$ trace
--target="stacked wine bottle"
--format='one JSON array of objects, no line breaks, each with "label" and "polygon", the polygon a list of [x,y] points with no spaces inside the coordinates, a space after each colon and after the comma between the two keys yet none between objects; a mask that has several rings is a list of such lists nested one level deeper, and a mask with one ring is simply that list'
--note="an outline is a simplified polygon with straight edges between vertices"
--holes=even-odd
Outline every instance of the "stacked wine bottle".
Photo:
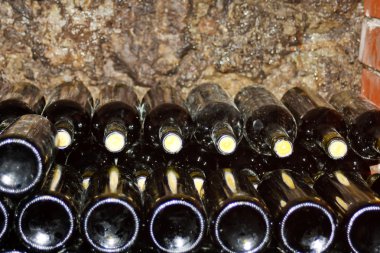
[{"label": "stacked wine bottle", "polygon": [[122,84],[102,87],[94,100],[88,90],[80,81],[60,84],[44,96],[41,90],[28,82],[0,86],[0,252],[237,252],[378,252],[380,248],[380,176],[377,166],[380,162],[380,109],[363,97],[350,91],[343,91],[333,95],[329,101],[306,88],[295,87],[287,91],[280,100],[265,88],[253,85],[243,88],[233,99],[216,83],[206,83],[193,88],[185,100],[179,90],[167,85],[159,85],[149,90],[140,102],[132,87]]}]

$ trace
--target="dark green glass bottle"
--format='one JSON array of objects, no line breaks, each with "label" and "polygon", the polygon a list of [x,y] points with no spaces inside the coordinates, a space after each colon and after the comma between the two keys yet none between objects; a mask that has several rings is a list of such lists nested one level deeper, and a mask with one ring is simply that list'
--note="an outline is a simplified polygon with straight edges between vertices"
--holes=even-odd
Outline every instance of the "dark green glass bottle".
[{"label": "dark green glass bottle", "polygon": [[298,136],[299,142],[305,144],[305,147],[310,150],[314,150],[320,147],[331,159],[340,159],[346,155],[348,148],[344,137],[346,134],[346,125],[341,114],[337,111],[320,96],[308,89],[299,87],[295,87],[288,90],[283,96],[281,100],[291,112],[296,120],[298,125]]},{"label": "dark green glass bottle", "polygon": [[378,251],[380,243],[380,227],[377,225],[380,221],[380,199],[370,188],[357,172],[337,170],[323,174],[315,181],[314,188],[322,198],[330,204],[341,219],[343,240],[346,244],[348,248],[345,252],[366,253]]},{"label": "dark green glass bottle", "polygon": [[207,223],[203,205],[191,178],[188,174],[174,165],[171,165],[166,167],[155,170],[147,179],[144,194],[144,201],[147,217],[148,228],[151,239],[158,250],[166,252],[190,252],[198,248],[207,232]]},{"label": "dark green glass bottle", "polygon": [[19,117],[26,114],[40,114],[45,104],[45,99],[41,90],[32,84],[23,82],[15,83],[11,85],[5,85],[1,84],[0,91],[0,133],[3,130],[13,122]]},{"label": "dark green glass bottle", "polygon": [[112,165],[106,167],[95,173],[91,179],[86,195],[85,206],[81,216],[81,224],[84,240],[92,246],[97,252],[123,252],[131,248],[135,243],[138,237],[141,226],[142,210],[140,194],[133,178],[122,168],[118,166]]},{"label": "dark green glass bottle", "polygon": [[166,153],[173,154],[180,152],[182,148],[189,140],[192,134],[192,121],[181,94],[178,89],[167,85],[158,85],[147,92],[142,101],[143,112],[145,116],[144,123],[144,136],[146,143],[156,148],[161,147]]},{"label": "dark green glass bottle", "polygon": [[276,224],[278,241],[287,251],[294,252],[323,252],[328,250],[332,246],[336,233],[337,220],[333,212],[326,202],[320,198],[317,194],[307,183],[302,176],[290,170],[279,169],[268,173],[263,177],[261,182],[258,187],[258,192],[263,199],[274,216]]},{"label": "dark green glass bottle", "polygon": [[80,174],[71,168],[55,164],[47,176],[43,184],[41,189],[34,194],[27,197],[20,202],[15,213],[16,221],[16,231],[23,244],[32,251],[49,252],[56,252],[69,243],[77,231],[77,217],[81,202],[82,194]]},{"label": "dark green glass bottle", "polygon": [[93,102],[91,94],[82,82],[66,82],[57,86],[52,90],[47,98],[47,103],[45,109],[44,107],[43,115],[51,121],[57,130],[55,141],[56,147],[62,151],[75,144],[85,140],[89,135],[90,131],[91,109],[92,111]]},{"label": "dark green glass bottle", "polygon": [[330,102],[344,117],[348,126],[348,136],[352,148],[361,156],[367,159],[380,159],[380,109],[376,105],[366,98],[351,91],[343,91],[331,96]]},{"label": "dark green glass bottle", "polygon": [[20,195],[32,191],[43,179],[50,168],[55,155],[54,140],[55,131],[51,123],[45,118],[39,115],[33,114],[27,114],[17,119],[14,123],[4,130],[0,137],[0,192],[4,194],[13,195]]},{"label": "dark green glass bottle", "polygon": [[272,232],[272,222],[267,208],[254,187],[255,182],[251,181],[254,179],[253,172],[246,169],[241,171],[230,168],[221,168],[216,171],[207,174],[204,186],[204,201],[206,204],[211,226],[211,234],[215,242],[219,247],[228,252],[258,252],[266,248],[271,240]]},{"label": "dark green glass bottle", "polygon": [[138,140],[140,134],[141,126],[138,109],[140,102],[132,87],[122,84],[118,84],[110,86],[105,86],[100,90],[93,116],[92,123],[92,131],[98,142],[103,144],[109,152],[116,153],[123,151],[126,147],[128,148]]},{"label": "dark green glass bottle", "polygon": [[293,151],[293,145],[297,132],[297,128],[295,120],[287,108],[271,93],[263,87],[255,86],[248,86],[239,91],[235,98],[235,103],[243,115],[245,122],[245,137],[253,149],[257,152],[263,155],[274,156],[281,158],[289,156]]},{"label": "dark green glass bottle", "polygon": [[193,89],[189,94],[187,98],[187,104],[191,115],[195,123],[195,131],[194,135],[198,144],[208,151],[215,152],[224,155],[232,154],[235,150],[242,138],[243,132],[243,121],[242,116],[230,97],[228,95],[218,84],[212,83],[204,83]]}]

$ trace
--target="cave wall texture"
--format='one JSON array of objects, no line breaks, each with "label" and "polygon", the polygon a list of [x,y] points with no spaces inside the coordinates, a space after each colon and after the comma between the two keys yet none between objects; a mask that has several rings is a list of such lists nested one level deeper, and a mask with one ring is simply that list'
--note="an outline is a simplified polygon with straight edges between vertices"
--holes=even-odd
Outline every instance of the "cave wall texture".
[{"label": "cave wall texture", "polygon": [[357,0],[144,0],[62,1],[0,0],[0,82],[11,83],[22,81],[32,82],[46,91],[63,81],[82,80],[95,95],[99,86],[121,82],[134,85],[140,98],[150,86],[165,83],[181,87],[185,95],[191,87],[206,81],[217,81],[233,96],[241,87],[251,84],[264,85],[280,97],[287,88],[296,85],[306,85],[326,96],[339,89],[354,89],[359,91],[362,67],[358,60],[360,33],[364,15],[362,2]]}]

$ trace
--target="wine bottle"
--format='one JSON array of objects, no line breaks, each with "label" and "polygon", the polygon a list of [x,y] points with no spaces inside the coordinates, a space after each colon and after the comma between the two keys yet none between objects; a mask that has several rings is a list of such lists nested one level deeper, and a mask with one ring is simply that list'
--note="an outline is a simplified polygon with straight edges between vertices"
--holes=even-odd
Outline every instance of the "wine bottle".
[{"label": "wine bottle", "polygon": [[242,138],[243,130],[243,121],[239,111],[229,96],[218,84],[212,83],[205,83],[193,89],[189,94],[187,98],[187,104],[191,115],[195,123],[195,131],[194,136],[199,145],[200,145],[208,151],[218,152],[223,155],[228,155],[233,153]]},{"label": "wine bottle", "polygon": [[235,98],[235,104],[241,112],[244,118],[245,124],[244,122],[245,129],[244,134],[251,147],[258,153],[269,156],[274,155],[280,158],[284,158],[292,154],[293,148],[293,143],[296,136],[297,128],[295,120],[287,108],[271,93],[263,87],[253,86],[249,86],[239,91]]},{"label": "wine bottle", "polygon": [[116,153],[123,151],[125,147],[129,147],[138,140],[141,127],[138,110],[137,112],[140,103],[137,96],[132,87],[122,84],[117,84],[112,86],[104,86],[100,91],[96,107],[93,114],[92,125],[93,134],[96,136],[97,140],[105,146],[109,152]]},{"label": "wine bottle", "polygon": [[138,237],[141,225],[141,215],[142,209],[140,196],[137,187],[134,183],[133,178],[120,167],[113,165],[108,166],[94,174],[89,186],[85,203],[85,207],[81,216],[81,224],[84,240],[99,252],[123,252],[129,249],[136,241]]},{"label": "wine bottle", "polygon": [[0,88],[0,132],[1,132],[19,117],[26,114],[40,114],[45,104],[45,99],[41,90],[32,84],[23,82],[15,83],[11,85],[2,85]]},{"label": "wine bottle", "polygon": [[376,225],[380,220],[380,200],[377,196],[369,187],[357,172],[336,170],[337,171],[326,173],[318,178],[315,182],[314,187],[318,194],[329,203],[340,216],[343,230],[344,239],[351,252],[359,252],[363,253],[376,252],[378,249],[380,241],[380,227]]},{"label": "wine bottle", "polygon": [[91,94],[87,88],[80,82],[66,82],[55,87],[50,93],[50,95],[47,99],[46,107],[44,108],[43,115],[47,117],[54,125],[57,130],[57,133],[55,137],[55,144],[58,149],[64,150],[71,146],[72,144],[81,142],[87,138],[90,131],[90,122],[91,108],[93,103]]},{"label": "wine bottle", "polygon": [[336,219],[334,213],[330,208],[304,180],[300,175],[295,172],[288,170],[279,169],[268,173],[263,177],[261,182],[258,187],[258,192],[263,199],[274,216],[277,224],[279,242],[290,252],[322,252],[328,250],[331,246],[336,234]]},{"label": "wine bottle", "polygon": [[25,246],[34,251],[51,252],[56,252],[64,247],[73,237],[77,229],[77,217],[80,206],[80,202],[82,195],[80,175],[72,168],[55,164],[47,176],[40,190],[34,194],[27,197],[20,202],[15,213],[16,225],[16,233]]},{"label": "wine bottle", "polygon": [[346,134],[346,125],[342,116],[329,104],[319,95],[305,88],[295,87],[285,93],[281,100],[288,108],[291,112],[296,120],[298,125],[298,138],[302,140],[307,148],[311,150],[315,149],[319,147],[332,159],[340,159],[346,155],[348,148],[344,137]]},{"label": "wine bottle", "polygon": [[203,205],[200,199],[190,176],[182,170],[174,166],[168,166],[154,171],[146,180],[146,185],[144,195],[144,200],[147,217],[149,234],[155,246],[162,251],[167,252],[189,252],[197,248],[200,244],[207,231],[207,224]]},{"label": "wine bottle", "polygon": [[142,102],[145,117],[144,124],[144,136],[146,142],[156,148],[162,147],[164,151],[170,154],[174,154],[180,152],[185,143],[189,140],[192,134],[192,121],[189,113],[185,105],[179,90],[175,88],[165,85],[159,85],[149,90],[145,95]]},{"label": "wine bottle", "polygon": [[43,179],[51,165],[55,154],[54,143],[54,137],[55,131],[51,123],[45,118],[41,116],[33,114],[27,114],[19,118],[0,135],[0,192],[4,194],[13,195],[19,195],[24,194],[32,190]]},{"label": "wine bottle", "polygon": [[256,191],[251,180],[253,177],[248,169],[238,172],[236,169],[220,167],[219,170],[207,174],[204,189],[204,201],[206,202],[207,210],[211,224],[211,234],[218,246],[227,252],[258,252],[266,248],[270,242],[272,231],[271,219],[268,210]]},{"label": "wine bottle", "polygon": [[373,103],[364,97],[365,96],[358,95],[351,91],[343,91],[331,96],[330,102],[344,117],[348,126],[348,138],[350,141],[351,147],[361,156],[367,159],[380,159],[380,109]]}]

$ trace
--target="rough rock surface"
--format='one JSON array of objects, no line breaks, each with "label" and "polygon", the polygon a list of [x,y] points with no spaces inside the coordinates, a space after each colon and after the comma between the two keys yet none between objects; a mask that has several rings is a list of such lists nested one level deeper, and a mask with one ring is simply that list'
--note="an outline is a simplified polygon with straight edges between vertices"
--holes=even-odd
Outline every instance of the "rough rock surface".
[{"label": "rough rock surface", "polygon": [[217,81],[233,95],[243,86],[253,83],[265,85],[280,97],[288,87],[305,84],[326,96],[336,90],[349,88],[359,90],[361,66],[357,60],[363,11],[361,1],[355,0],[133,0],[126,1],[108,0],[97,1],[85,0],[40,1],[22,0],[2,0],[0,4],[0,81],[7,82],[29,81],[43,88],[49,88],[61,82],[76,79],[83,81],[95,95],[99,86],[119,82],[134,84],[140,97],[149,87],[162,83],[181,86],[185,94],[193,86],[206,81]]}]

